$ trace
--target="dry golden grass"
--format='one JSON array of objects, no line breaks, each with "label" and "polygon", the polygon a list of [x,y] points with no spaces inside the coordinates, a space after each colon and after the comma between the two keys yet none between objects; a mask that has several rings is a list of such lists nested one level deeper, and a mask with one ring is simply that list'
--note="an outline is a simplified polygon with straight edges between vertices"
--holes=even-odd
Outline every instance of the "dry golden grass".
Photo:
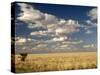
[{"label": "dry golden grass", "polygon": [[96,68],[97,66],[97,61],[96,52],[79,52],[75,53],[59,53],[43,54],[28,54],[27,58],[26,58],[25,62],[21,61],[18,57],[20,55],[16,55],[15,58],[16,58],[15,63],[15,68],[17,73],[22,72],[37,72],[48,71],[52,71],[67,70],[72,70],[81,69],[85,69]]}]

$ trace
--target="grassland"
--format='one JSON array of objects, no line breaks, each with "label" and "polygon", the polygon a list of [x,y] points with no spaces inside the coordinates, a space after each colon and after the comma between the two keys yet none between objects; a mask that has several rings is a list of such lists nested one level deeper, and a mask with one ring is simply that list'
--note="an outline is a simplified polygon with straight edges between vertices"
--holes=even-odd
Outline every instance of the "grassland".
[{"label": "grassland", "polygon": [[18,53],[15,57],[16,61],[15,59],[15,68],[17,73],[24,72],[37,72],[48,71],[52,71],[67,70],[71,70],[82,69],[86,69],[95,68],[97,67],[96,52],[79,52],[75,53],[59,53],[43,54],[28,54],[28,55],[25,61],[24,62],[20,60]]}]

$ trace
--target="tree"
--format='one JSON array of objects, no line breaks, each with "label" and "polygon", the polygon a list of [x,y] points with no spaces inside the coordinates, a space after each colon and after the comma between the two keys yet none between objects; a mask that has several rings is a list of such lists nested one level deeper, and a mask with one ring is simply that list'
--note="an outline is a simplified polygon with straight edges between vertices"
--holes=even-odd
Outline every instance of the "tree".
[{"label": "tree", "polygon": [[22,61],[24,62],[25,61],[28,54],[26,53],[20,53],[21,58],[20,56],[21,60]]}]

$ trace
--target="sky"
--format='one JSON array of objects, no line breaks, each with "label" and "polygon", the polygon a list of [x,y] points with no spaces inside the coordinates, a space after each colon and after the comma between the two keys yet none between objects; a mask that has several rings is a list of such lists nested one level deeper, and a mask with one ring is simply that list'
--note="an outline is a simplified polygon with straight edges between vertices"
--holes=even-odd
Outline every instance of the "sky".
[{"label": "sky", "polygon": [[97,49],[97,7],[83,6],[64,5],[49,4],[33,3],[21,3],[17,2],[15,5],[15,40],[16,52],[24,52],[41,53],[59,52],[66,52],[73,51],[71,52],[78,51],[96,51]]}]

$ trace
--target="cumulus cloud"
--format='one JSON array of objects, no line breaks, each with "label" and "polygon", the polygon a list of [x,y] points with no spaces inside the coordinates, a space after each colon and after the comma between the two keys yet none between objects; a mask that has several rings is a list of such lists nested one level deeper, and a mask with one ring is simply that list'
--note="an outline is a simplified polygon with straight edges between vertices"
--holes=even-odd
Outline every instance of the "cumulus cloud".
[{"label": "cumulus cloud", "polygon": [[42,47],[47,47],[47,44],[40,44],[35,47],[42,48],[40,47],[44,48]]},{"label": "cumulus cloud", "polygon": [[33,41],[33,39],[31,38],[19,37],[15,37],[15,44],[18,45],[22,45],[26,43],[27,42]]},{"label": "cumulus cloud", "polygon": [[[47,32],[50,33],[52,32],[53,33],[56,35],[62,34],[60,35],[64,34],[67,34],[78,31],[77,26],[79,25],[78,21],[73,20],[71,19],[67,20],[58,18],[55,16],[47,13],[43,13],[40,11],[31,6],[31,5],[23,3],[18,3],[18,5],[19,5],[22,12],[19,14],[20,16],[16,18],[23,21],[27,23],[28,23],[28,27],[31,28],[33,28],[38,27],[36,28],[41,27],[47,29]],[[30,33],[31,35],[34,34],[32,35],[38,34],[38,35],[43,33],[37,32],[33,32],[35,33]],[[45,32],[44,34],[46,34]]]},{"label": "cumulus cloud", "polygon": [[88,45],[83,45],[84,48],[94,48],[95,46],[95,44],[86,44]]},{"label": "cumulus cloud", "polygon": [[94,8],[89,11],[87,16],[91,17],[89,18],[91,19],[86,20],[86,24],[91,26],[92,27],[96,27],[97,25],[97,8]]},{"label": "cumulus cloud", "polygon": [[86,20],[86,23],[92,27],[95,26],[97,26],[97,22],[94,22],[90,20]]},{"label": "cumulus cloud", "polygon": [[70,46],[68,45],[61,45],[60,47],[64,48]]},{"label": "cumulus cloud", "polygon": [[91,19],[92,20],[97,20],[97,8],[94,8],[90,10],[88,14],[88,15]]},{"label": "cumulus cloud", "polygon": [[[67,41],[68,38],[63,36],[64,37],[58,37],[54,38],[48,42],[49,41],[45,41],[39,40],[34,41],[30,38],[28,38],[16,37],[16,42],[17,40],[16,47],[16,51],[19,52],[17,51],[24,52],[22,51],[26,52],[24,51],[28,52],[32,52],[31,51],[35,53],[42,52],[50,52],[50,51],[54,52],[57,51],[55,52],[59,51],[63,51],[61,52],[69,50],[76,50],[74,49],[78,50],[74,47],[74,45],[78,45],[84,42],[81,40],[71,41]],[[21,42],[18,42],[19,41]]]},{"label": "cumulus cloud", "polygon": [[27,41],[32,41],[34,39],[28,38],[27,37]]},{"label": "cumulus cloud", "polygon": [[50,24],[56,24],[58,21],[57,17],[53,15],[45,13],[44,14],[45,18],[43,22],[45,22],[43,23],[47,25]]},{"label": "cumulus cloud", "polygon": [[22,43],[26,42],[26,39],[25,38],[21,38],[17,41],[15,41],[21,43],[22,41]]},{"label": "cumulus cloud", "polygon": [[84,33],[88,34],[92,34],[94,32],[90,30],[88,30]]},{"label": "cumulus cloud", "polygon": [[39,50],[44,49],[44,51],[49,51],[47,50],[51,51],[52,50],[53,51],[66,50],[70,49],[75,50],[76,48],[75,49],[74,45],[78,45],[84,42],[82,40],[72,41],[68,41],[66,40],[65,42],[63,37],[60,37],[58,38],[51,39],[55,41],[51,41],[49,42],[43,41],[36,45],[37,46],[32,47],[32,50],[36,50],[35,49]]},{"label": "cumulus cloud", "polygon": [[56,17],[53,15],[45,13],[43,13],[40,11],[35,9],[35,8],[28,4],[22,3],[18,3],[18,5],[19,5],[22,12],[23,13],[18,14],[21,15],[16,19],[18,19],[30,24],[36,24],[34,23],[39,24],[46,25],[47,24],[56,23],[58,21]]},{"label": "cumulus cloud", "polygon": [[70,24],[66,24],[64,25],[59,25],[59,27],[56,27],[55,31],[57,35],[62,34],[67,34],[79,31],[80,30],[76,28],[78,27],[72,24],[68,25]]},{"label": "cumulus cloud", "polygon": [[89,11],[87,16],[91,17],[89,18],[91,19],[86,20],[86,25],[88,26],[84,27],[86,31],[85,33],[88,34],[90,34],[94,32],[89,29],[96,27],[97,27],[97,8],[94,8]]},{"label": "cumulus cloud", "polygon": [[17,45],[21,45],[25,43],[27,41],[26,38],[19,37],[15,37],[15,44]]},{"label": "cumulus cloud", "polygon": [[79,44],[83,43],[83,40],[79,40],[75,41],[63,41],[62,44]]},{"label": "cumulus cloud", "polygon": [[[35,7],[28,4],[22,3],[18,3],[18,4],[20,7],[21,12],[17,18],[17,19],[22,21],[26,23],[27,23],[27,27],[32,30],[33,28],[33,31],[31,31],[29,37],[31,37],[34,39],[22,37],[16,37],[16,41],[15,41],[18,46],[20,44],[22,49],[23,49],[24,51],[25,50],[29,49],[34,51],[39,50],[50,50],[48,51],[53,50],[57,50],[62,49],[60,50],[64,49],[63,50],[67,49],[71,50],[69,49],[74,50],[78,48],[76,48],[77,46],[75,45],[79,45],[83,43],[85,41],[81,40],[74,40],[74,42],[71,38],[69,41],[69,37],[68,37],[70,33],[78,32],[80,31],[79,27],[82,27],[87,28],[87,26],[83,25],[84,26],[80,25],[79,21],[71,19],[66,19],[68,20],[61,18],[59,18],[52,14],[46,13],[44,13],[39,10],[34,8]],[[95,20],[96,20],[97,15],[95,15],[96,13],[95,14],[96,9],[94,10],[95,9],[91,10],[88,14],[88,15],[91,19],[86,21],[87,24],[92,25],[96,24],[97,23],[92,21]],[[91,34],[92,32],[87,29],[86,32],[86,34]],[[86,45],[86,47],[84,44],[84,48],[90,47],[90,46],[90,45]],[[41,39],[36,40],[38,39],[36,39],[37,35],[40,38],[41,36]],[[40,40],[44,38],[45,37],[46,40]],[[91,47],[94,47],[93,46],[92,44]],[[47,39],[48,38],[49,36],[49,39]],[[34,37],[35,35],[35,39]],[[22,46],[23,44],[23,48]],[[20,46],[18,47],[20,48]],[[18,49],[20,50],[21,50],[21,49]]]},{"label": "cumulus cloud", "polygon": [[47,32],[45,31],[39,31],[35,32],[31,32],[30,35],[34,36],[39,35],[47,35]]},{"label": "cumulus cloud", "polygon": [[19,14],[19,17],[16,18],[25,22],[29,22],[27,23],[31,22],[29,23],[34,23],[35,20],[38,20],[43,18],[44,17],[43,13],[42,13],[38,10],[35,9],[30,5],[23,3],[18,3],[18,5],[19,5],[22,12],[22,13]]},{"label": "cumulus cloud", "polygon": [[62,41],[67,40],[67,37],[56,37],[51,40],[55,41]]},{"label": "cumulus cloud", "polygon": [[72,20],[73,19],[68,20],[60,19],[58,23],[54,24],[47,25],[48,32],[52,32],[56,35],[59,36],[66,35],[70,33],[77,32],[79,31],[78,26],[79,28],[79,24],[78,21]]}]

